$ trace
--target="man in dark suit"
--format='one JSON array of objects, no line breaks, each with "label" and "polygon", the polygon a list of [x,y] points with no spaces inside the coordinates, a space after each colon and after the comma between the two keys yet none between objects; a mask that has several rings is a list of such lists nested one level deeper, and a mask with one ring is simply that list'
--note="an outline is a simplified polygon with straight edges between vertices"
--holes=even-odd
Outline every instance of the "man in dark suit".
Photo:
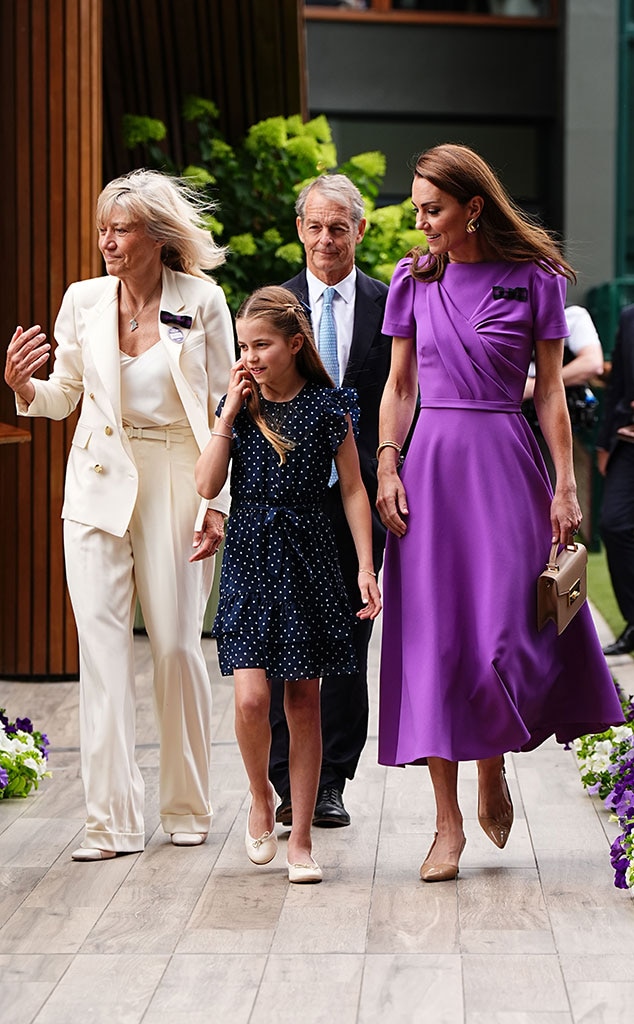
[{"label": "man in dark suit", "polygon": [[[296,204],[298,233],[306,254],[306,270],[284,284],[310,309],[317,345],[326,287],[335,287],[332,306],[335,323],[340,386],[356,388],[361,411],[357,441],[362,476],[373,514],[373,570],[380,571],[386,534],[375,509],[379,405],[389,370],[391,339],[380,333],[388,287],[355,268],[355,248],[362,240],[366,226],[363,199],[355,185],[344,174],[320,176],[301,191]],[[321,827],[340,827],[351,823],[342,798],[346,779],[352,779],[367,738],[368,718],[367,660],[372,624],[371,620],[355,620],[355,641],[360,670],[354,675],[323,677],[321,689],[323,755],[314,824]],[[272,740],[269,775],[281,799],[275,820],[290,826],[292,819],[288,766],[288,732],[284,715],[281,684],[273,684],[271,708]],[[336,481],[330,488],[326,507],[333,525],[342,572],[353,610],[360,609],[356,550],[344,514],[339,485]]]},{"label": "man in dark suit", "polygon": [[611,580],[618,605],[626,624],[624,631],[613,643],[604,648],[605,655],[620,655],[634,651],[634,444],[622,439],[617,432],[619,428],[632,425],[634,421],[634,304],[624,308],[621,314],[612,359],[612,368],[606,390],[603,416],[597,442],[597,466],[605,479],[600,521],[600,531],[605,546]]}]

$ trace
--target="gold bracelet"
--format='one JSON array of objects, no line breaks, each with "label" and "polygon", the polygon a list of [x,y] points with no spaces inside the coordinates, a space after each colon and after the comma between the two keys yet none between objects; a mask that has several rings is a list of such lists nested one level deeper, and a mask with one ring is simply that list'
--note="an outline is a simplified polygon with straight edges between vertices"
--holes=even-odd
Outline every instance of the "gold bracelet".
[{"label": "gold bracelet", "polygon": [[378,459],[379,455],[382,450],[389,447],[394,448],[399,454],[403,448],[396,441],[387,440],[380,443],[376,450],[376,455],[374,456]]},{"label": "gold bracelet", "polygon": [[221,412],[218,418],[224,423],[232,430],[233,430],[233,423],[230,423],[224,416],[222,412]]},{"label": "gold bracelet", "polygon": [[220,432],[215,431],[211,431],[211,436],[219,436],[229,440],[233,440],[233,438],[231,434],[227,434]]},{"label": "gold bracelet", "polygon": [[376,578],[376,573],[370,570],[360,568],[358,571],[359,574],[364,573]]}]

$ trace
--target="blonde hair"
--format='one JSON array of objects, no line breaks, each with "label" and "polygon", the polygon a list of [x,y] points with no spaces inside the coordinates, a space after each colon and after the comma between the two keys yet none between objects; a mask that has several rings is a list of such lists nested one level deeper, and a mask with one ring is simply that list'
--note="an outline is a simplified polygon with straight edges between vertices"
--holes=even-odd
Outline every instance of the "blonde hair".
[{"label": "blonde hair", "polygon": [[115,179],[105,186],[97,201],[96,220],[99,229],[117,216],[119,210],[132,222],[141,223],[150,237],[163,243],[161,261],[171,269],[199,277],[209,278],[205,271],[215,269],[226,261],[225,249],[216,244],[205,222],[204,214],[214,208],[204,201],[182,180],[157,171],[141,169]]},{"label": "blonde hair", "polygon": [[[299,373],[304,379],[334,389],[334,382],[327,372],[315,345],[308,311],[291,291],[279,286],[266,286],[257,290],[245,300],[238,312],[236,320],[265,320],[271,329],[281,334],[289,341],[298,334],[302,335],[303,343],[296,356],[296,366]],[[248,415],[279,455],[281,466],[286,460],[286,456],[295,446],[295,442],[284,437],[276,426],[268,421],[262,408],[258,390],[254,388],[246,401]]]},{"label": "blonde hair", "polygon": [[[428,180],[437,188],[455,198],[461,205],[465,205],[475,196],[480,196],[485,203],[477,220],[485,251],[494,259],[512,262],[533,262],[551,275],[562,275],[572,282],[576,281],[575,272],[563,256],[559,244],[547,231],[537,224],[513,202],[491,167],[474,151],[466,146],[454,144],[442,144],[425,151],[416,158],[414,176]],[[416,279],[424,281],[440,280],[448,261],[448,254],[432,255],[417,247],[409,253],[413,258],[411,273]]]}]

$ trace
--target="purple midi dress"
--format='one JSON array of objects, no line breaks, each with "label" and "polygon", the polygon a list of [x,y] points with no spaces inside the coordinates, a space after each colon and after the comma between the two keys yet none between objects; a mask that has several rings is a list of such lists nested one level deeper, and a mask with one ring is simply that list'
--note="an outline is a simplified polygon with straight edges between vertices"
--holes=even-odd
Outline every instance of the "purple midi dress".
[{"label": "purple midi dress", "polygon": [[534,435],[519,408],[534,342],[568,336],[564,312],[565,278],[550,275],[531,263],[449,263],[440,282],[424,283],[413,280],[408,259],[399,262],[390,287],[383,328],[387,335],[416,340],[421,409],[401,473],[409,505],[408,530],[403,538],[388,534],[383,581],[384,603],[380,684],[379,763],[402,766],[432,755],[455,761],[477,759],[536,747],[552,734],[562,743],[623,721],[621,706],[586,605],[559,638],[551,621],[540,633],[536,627],[536,581],[548,558],[551,536],[549,512],[553,492]]}]

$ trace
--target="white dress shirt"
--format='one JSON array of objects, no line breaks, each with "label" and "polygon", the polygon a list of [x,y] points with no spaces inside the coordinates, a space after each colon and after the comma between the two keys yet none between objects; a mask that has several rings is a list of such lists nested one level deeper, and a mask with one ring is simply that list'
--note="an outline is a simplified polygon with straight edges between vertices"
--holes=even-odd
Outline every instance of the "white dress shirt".
[{"label": "white dress shirt", "polygon": [[[333,299],[333,312],[337,334],[337,344],[338,362],[340,370],[340,385],[343,380],[349,359],[352,342],[356,289],[356,266],[350,273],[334,286],[335,292]],[[307,269],[306,274],[308,287],[309,303],[312,313],[312,324],[316,344],[318,344],[319,330],[323,300],[323,293],[328,286]]]}]

